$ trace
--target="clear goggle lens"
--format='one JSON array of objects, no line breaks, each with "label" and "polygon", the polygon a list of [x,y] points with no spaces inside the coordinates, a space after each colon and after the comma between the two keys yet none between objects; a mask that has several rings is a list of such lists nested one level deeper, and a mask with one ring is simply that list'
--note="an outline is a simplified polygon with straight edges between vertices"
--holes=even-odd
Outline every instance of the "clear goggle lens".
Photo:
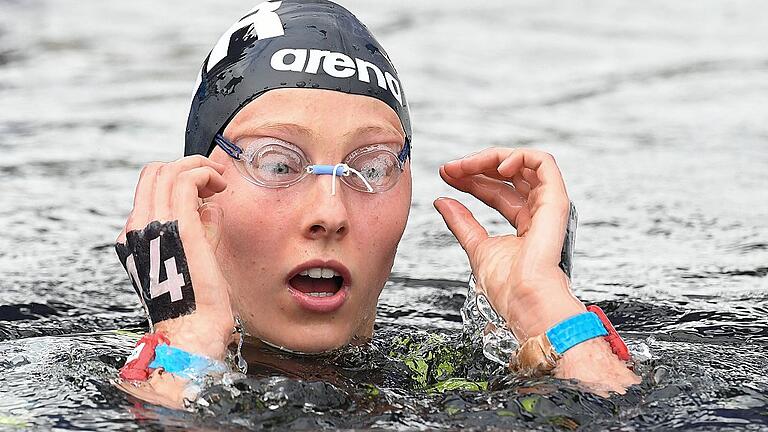
[{"label": "clear goggle lens", "polygon": [[[261,140],[249,144],[236,164],[248,180],[258,185],[271,188],[287,187],[295,184],[314,171],[312,164],[299,148],[285,142],[271,139],[266,143]],[[337,175],[348,186],[358,191],[374,193],[387,191],[396,184],[403,170],[402,164],[395,153],[385,145],[374,145],[358,149],[348,155],[340,165],[336,165]]]},{"label": "clear goggle lens", "polygon": [[270,187],[287,187],[299,181],[305,174],[304,167],[309,163],[303,155],[283,145],[275,143],[259,147],[252,145],[247,148],[241,158],[244,172],[259,185]]}]

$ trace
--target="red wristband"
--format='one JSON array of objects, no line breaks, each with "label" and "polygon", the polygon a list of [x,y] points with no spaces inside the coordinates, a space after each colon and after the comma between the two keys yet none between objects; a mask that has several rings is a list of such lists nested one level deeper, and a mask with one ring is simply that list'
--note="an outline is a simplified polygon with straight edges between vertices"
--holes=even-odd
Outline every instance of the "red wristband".
[{"label": "red wristband", "polygon": [[596,314],[608,332],[608,335],[603,338],[609,343],[614,354],[622,361],[628,361],[632,358],[625,343],[601,308],[595,305],[589,305],[587,310]]},{"label": "red wristband", "polygon": [[126,363],[120,371],[119,376],[124,379],[146,381],[151,373],[149,366],[154,359],[155,355],[155,348],[160,344],[169,344],[168,339],[161,333],[152,333],[144,336],[139,340],[131,355],[126,359]]}]

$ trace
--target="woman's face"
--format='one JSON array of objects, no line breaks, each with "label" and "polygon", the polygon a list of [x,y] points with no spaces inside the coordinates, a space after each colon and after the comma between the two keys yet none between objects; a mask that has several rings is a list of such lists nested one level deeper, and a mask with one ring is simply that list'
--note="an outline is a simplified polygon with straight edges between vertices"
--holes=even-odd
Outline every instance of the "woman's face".
[{"label": "woman's face", "polygon": [[[411,179],[409,162],[394,188],[381,193],[371,194],[354,190],[329,175],[310,175],[291,187],[273,189],[254,185],[243,177],[227,154],[217,147],[210,158],[226,165],[227,189],[209,200],[224,208],[224,217],[217,257],[230,285],[233,308],[243,321],[248,333],[274,345],[301,352],[321,352],[342,346],[357,338],[369,338],[372,332],[378,298],[391,270],[397,246],[405,228],[411,201]],[[317,89],[281,89],[267,92],[240,111],[225,130],[224,136],[243,148],[265,142],[264,137],[279,139],[297,146],[313,164],[336,165],[357,148],[372,145],[385,145],[396,153],[403,147],[404,135],[399,119],[387,105],[375,98]],[[336,194],[331,196],[333,180],[336,184]]]}]

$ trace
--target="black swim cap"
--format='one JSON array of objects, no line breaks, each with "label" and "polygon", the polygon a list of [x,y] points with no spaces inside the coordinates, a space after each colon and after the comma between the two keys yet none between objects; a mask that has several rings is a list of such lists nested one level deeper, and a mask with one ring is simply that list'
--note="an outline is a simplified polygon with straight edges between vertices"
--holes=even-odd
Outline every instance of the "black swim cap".
[{"label": "black swim cap", "polygon": [[412,135],[408,107],[400,80],[388,56],[367,28],[348,10],[328,0],[284,0],[263,2],[255,7],[224,34],[203,63],[191,105],[186,131],[185,155],[209,155],[214,147],[214,136],[222,131],[239,110],[266,91],[282,88],[317,88],[373,97],[389,105],[398,115],[406,136],[406,143],[410,143]]}]

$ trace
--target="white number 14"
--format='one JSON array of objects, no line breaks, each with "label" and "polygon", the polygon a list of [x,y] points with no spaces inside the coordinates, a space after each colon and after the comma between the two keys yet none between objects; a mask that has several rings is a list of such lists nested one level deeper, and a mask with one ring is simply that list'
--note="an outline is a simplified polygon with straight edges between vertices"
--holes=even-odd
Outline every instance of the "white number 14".
[{"label": "white number 14", "polygon": [[[171,257],[164,262],[167,277],[165,281],[159,283],[160,257],[160,236],[150,241],[150,297],[153,299],[165,293],[170,293],[171,302],[175,302],[183,298],[181,288],[185,285],[183,275],[178,273],[175,257]],[[133,255],[129,255],[126,262],[126,267],[130,276],[141,292],[144,292],[135,264],[135,260]]]}]

